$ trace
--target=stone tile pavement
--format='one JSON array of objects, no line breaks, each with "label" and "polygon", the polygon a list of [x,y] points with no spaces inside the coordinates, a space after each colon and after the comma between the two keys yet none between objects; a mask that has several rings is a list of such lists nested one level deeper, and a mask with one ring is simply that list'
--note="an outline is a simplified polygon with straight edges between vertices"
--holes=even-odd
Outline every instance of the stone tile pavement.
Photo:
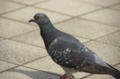
[{"label": "stone tile pavement", "polygon": [[[44,13],[48,15],[55,27],[74,36],[82,42],[86,46],[93,51],[99,55],[102,59],[116,68],[120,70],[120,0],[0,0],[0,79],[59,79],[59,78],[64,72],[60,67],[52,61],[45,50],[43,41],[39,34],[39,29],[37,25],[33,23],[28,23],[28,20],[32,18],[34,14],[38,13]],[[114,79],[114,78],[108,75],[95,75],[87,73],[82,72],[78,72],[73,74],[77,79]]]}]

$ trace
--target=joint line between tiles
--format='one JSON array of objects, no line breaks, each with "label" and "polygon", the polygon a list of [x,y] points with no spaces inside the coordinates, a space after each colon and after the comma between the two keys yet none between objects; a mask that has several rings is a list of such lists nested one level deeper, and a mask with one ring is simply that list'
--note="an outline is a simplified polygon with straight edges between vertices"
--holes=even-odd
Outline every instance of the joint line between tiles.
[{"label": "joint line between tiles", "polygon": [[4,18],[5,19],[10,20],[21,23],[29,25],[36,27],[35,25],[31,24],[27,23],[29,22],[24,22],[17,20],[9,18],[2,16],[0,16],[0,18]]},{"label": "joint line between tiles", "polygon": [[90,11],[86,13],[85,13],[82,14],[74,17],[78,18],[76,17],[80,18],[78,17],[89,14],[100,10],[104,9],[104,7],[102,7],[95,10],[91,11]]},{"label": "joint line between tiles", "polygon": [[107,8],[120,4],[120,2],[114,4],[112,4],[106,7]]},{"label": "joint line between tiles", "polygon": [[12,39],[7,39],[15,42],[23,43],[24,44],[33,46],[39,48],[45,49],[46,48],[35,45],[30,44],[23,42]]},{"label": "joint line between tiles", "polygon": [[92,5],[100,7],[106,7],[98,4],[97,4],[85,1],[78,0],[74,0],[80,2],[81,2]]},{"label": "joint line between tiles", "polygon": [[40,2],[34,3],[31,5],[32,6],[42,3],[49,1],[51,0],[45,0]]},{"label": "joint line between tiles", "polygon": [[12,10],[2,13],[0,13],[0,18],[1,16],[2,15],[12,12],[13,12],[17,10],[18,10],[28,7],[24,5],[25,6]]},{"label": "joint line between tiles", "polygon": [[9,70],[16,68],[20,66],[22,66],[26,64],[30,63],[43,58],[47,57],[49,55],[45,55],[47,56],[44,56],[40,58],[38,58],[34,60],[27,62],[23,64],[17,64],[5,61],[1,60],[0,61],[6,62],[12,64],[16,65],[16,66],[5,70],[0,72],[1,73],[2,73]]},{"label": "joint line between tiles", "polygon": [[120,47],[120,46],[114,45],[107,43],[101,41],[93,40],[92,41],[98,42],[103,44],[110,45],[116,47]]},{"label": "joint line between tiles", "polygon": [[118,30],[105,35],[98,37],[94,39],[91,40],[95,40],[106,36],[119,32],[120,32],[120,29]]},{"label": "joint line between tiles", "polygon": [[63,13],[51,10],[40,7],[38,7],[33,5],[32,7],[44,10],[55,13],[67,16],[71,17],[75,17],[74,16]]},{"label": "joint line between tiles", "polygon": [[120,29],[119,27],[112,25],[105,23],[99,22],[92,20],[87,19],[79,17],[76,17],[76,18],[84,20],[93,22],[102,24],[107,25],[112,27],[116,27],[116,28]]},{"label": "joint line between tiles", "polygon": [[6,39],[9,39],[19,36],[29,33],[39,30],[40,29],[36,29],[23,33],[19,34],[8,38]]},{"label": "joint line between tiles", "polygon": [[120,10],[119,10],[109,7],[110,10],[112,10],[120,12]]}]

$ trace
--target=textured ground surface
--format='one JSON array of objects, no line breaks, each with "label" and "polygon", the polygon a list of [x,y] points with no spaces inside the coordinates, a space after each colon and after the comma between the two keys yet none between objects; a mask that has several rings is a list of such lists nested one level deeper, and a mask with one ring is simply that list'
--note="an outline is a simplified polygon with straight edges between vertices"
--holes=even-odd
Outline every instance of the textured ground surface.
[{"label": "textured ground surface", "polygon": [[[42,39],[39,34],[39,29],[37,25],[33,23],[28,23],[28,20],[32,18],[35,13],[44,13],[48,15],[55,27],[63,31],[71,34],[80,40],[85,45],[90,49],[99,55],[102,59],[116,68],[120,70],[120,0],[0,0],[0,79],[59,79],[60,75],[64,74],[64,71],[50,59],[44,47],[44,45]],[[87,73],[81,72],[77,72],[79,73],[72,74],[78,79],[114,79],[114,78],[108,75],[94,75]]]}]

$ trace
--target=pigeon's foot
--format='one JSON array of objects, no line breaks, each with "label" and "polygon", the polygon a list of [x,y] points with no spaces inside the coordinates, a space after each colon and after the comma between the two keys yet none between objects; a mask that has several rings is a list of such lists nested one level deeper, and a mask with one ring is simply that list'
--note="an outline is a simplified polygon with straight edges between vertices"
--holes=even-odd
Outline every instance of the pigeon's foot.
[{"label": "pigeon's foot", "polygon": [[59,78],[60,79],[70,79],[75,77],[72,75],[68,78],[67,77],[67,76],[65,73],[64,75]]},{"label": "pigeon's foot", "polygon": [[65,74],[63,75],[58,79],[66,79],[67,77],[67,75]]}]

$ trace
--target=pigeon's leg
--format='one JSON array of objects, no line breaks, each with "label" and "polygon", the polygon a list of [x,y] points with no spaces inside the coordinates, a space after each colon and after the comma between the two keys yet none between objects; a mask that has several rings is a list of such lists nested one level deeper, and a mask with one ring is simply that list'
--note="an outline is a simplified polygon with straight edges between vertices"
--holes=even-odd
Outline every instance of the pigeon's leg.
[{"label": "pigeon's leg", "polygon": [[67,79],[71,79],[75,77],[72,75]]},{"label": "pigeon's leg", "polygon": [[71,74],[71,78],[74,78],[73,74],[72,76]]},{"label": "pigeon's leg", "polygon": [[66,74],[64,74],[64,75],[59,78],[61,79],[70,79],[75,77],[72,75],[71,74],[69,78],[68,78]]},{"label": "pigeon's leg", "polygon": [[62,79],[66,79],[67,77],[67,75],[65,73],[64,75],[59,78]]}]

